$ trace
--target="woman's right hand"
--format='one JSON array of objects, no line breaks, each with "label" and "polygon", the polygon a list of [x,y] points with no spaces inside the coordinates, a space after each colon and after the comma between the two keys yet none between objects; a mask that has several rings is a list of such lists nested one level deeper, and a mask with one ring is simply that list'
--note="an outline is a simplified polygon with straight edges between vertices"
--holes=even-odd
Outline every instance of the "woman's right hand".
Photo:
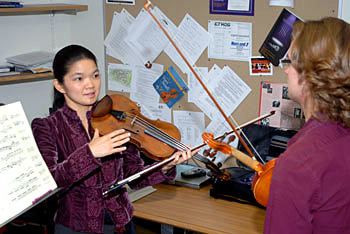
[{"label": "woman's right hand", "polygon": [[94,157],[98,158],[107,156],[116,153],[126,150],[126,146],[121,146],[126,143],[130,140],[130,133],[125,131],[124,129],[119,129],[112,132],[103,136],[100,136],[99,133],[98,129],[95,129],[94,135],[93,138],[89,144],[90,149]]}]

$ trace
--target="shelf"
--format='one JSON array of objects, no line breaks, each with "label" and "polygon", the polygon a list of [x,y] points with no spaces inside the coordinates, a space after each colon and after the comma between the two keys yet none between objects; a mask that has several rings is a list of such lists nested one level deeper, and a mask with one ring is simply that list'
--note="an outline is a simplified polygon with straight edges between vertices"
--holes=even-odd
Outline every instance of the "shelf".
[{"label": "shelf", "polygon": [[87,11],[88,9],[88,5],[63,4],[26,4],[21,8],[0,8],[0,15],[15,15],[36,14],[42,14],[59,13],[72,14],[76,14],[76,12],[83,11]]},{"label": "shelf", "polygon": [[15,83],[19,83],[33,81],[38,81],[42,80],[53,79],[53,73],[51,72],[40,73],[34,74],[30,72],[24,72],[19,75],[3,76],[2,78],[0,75],[0,85],[5,84]]}]

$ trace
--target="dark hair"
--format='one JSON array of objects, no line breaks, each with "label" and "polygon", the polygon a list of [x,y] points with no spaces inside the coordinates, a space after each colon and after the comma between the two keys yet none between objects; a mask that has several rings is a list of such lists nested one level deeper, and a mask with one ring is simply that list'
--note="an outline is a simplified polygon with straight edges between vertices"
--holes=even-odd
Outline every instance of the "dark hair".
[{"label": "dark hair", "polygon": [[[67,74],[71,67],[74,63],[83,59],[90,59],[94,61],[97,67],[97,60],[94,54],[89,50],[79,45],[70,45],[65,47],[56,53],[53,63],[53,68],[54,78],[58,80],[59,83],[63,84],[64,80],[64,76]],[[62,107],[65,101],[63,93],[60,93],[54,86],[54,98],[53,102],[52,111],[53,112]]]}]

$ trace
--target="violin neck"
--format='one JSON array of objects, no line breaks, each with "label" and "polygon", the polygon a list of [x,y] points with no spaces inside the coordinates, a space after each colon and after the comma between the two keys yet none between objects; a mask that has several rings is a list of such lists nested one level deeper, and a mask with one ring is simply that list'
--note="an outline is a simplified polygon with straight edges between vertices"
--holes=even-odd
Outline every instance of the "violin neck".
[{"label": "violin neck", "polygon": [[246,154],[240,151],[233,147],[231,147],[231,155],[240,161],[248,167],[258,173],[262,170],[262,167],[261,163],[256,160],[255,160]]}]

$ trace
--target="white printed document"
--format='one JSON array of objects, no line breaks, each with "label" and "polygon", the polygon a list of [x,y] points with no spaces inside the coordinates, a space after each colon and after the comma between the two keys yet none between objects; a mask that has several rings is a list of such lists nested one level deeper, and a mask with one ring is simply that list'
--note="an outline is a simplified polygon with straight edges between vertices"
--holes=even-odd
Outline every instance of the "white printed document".
[{"label": "white printed document", "polygon": [[252,54],[252,23],[244,22],[218,21],[210,20],[208,22],[208,31],[212,38],[209,43],[208,50],[208,58],[224,59],[228,60],[249,61],[249,59]]},{"label": "white printed document", "polygon": [[4,225],[35,204],[44,197],[53,192],[57,187],[55,182],[38,149],[29,124],[20,102],[14,102],[16,103],[0,106],[0,192],[0,227]]}]

